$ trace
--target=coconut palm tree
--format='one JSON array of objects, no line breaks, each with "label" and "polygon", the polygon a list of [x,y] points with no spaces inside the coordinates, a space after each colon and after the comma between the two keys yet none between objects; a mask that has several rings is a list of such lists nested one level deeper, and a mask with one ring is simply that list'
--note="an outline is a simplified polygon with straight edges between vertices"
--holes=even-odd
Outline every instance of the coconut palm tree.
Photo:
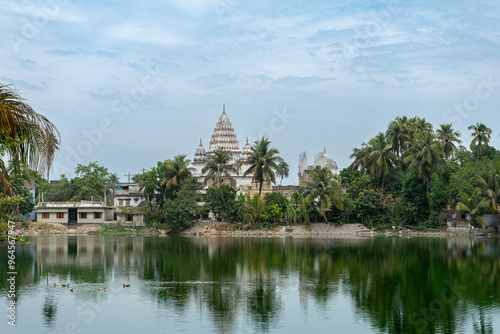
[{"label": "coconut palm tree", "polygon": [[[55,156],[55,153],[58,148],[58,142],[56,138],[59,137],[59,133],[54,124],[49,121],[46,117],[34,111],[14,89],[11,85],[6,85],[0,84],[0,186],[5,194],[9,195],[13,195],[6,166],[3,159],[8,158],[17,161],[28,169],[33,169],[41,172],[50,168]],[[20,172],[17,169],[15,173]]]},{"label": "coconut palm tree", "polygon": [[[119,179],[116,173],[111,173],[109,176],[109,180],[112,186],[112,200],[114,204],[115,193],[116,185],[119,183]],[[142,188],[142,185],[141,186]]]},{"label": "coconut palm tree", "polygon": [[472,125],[467,128],[473,131],[471,135],[473,138],[470,145],[470,149],[472,150],[477,147],[478,151],[477,156],[475,167],[475,174],[477,175],[478,162],[479,158],[482,153],[482,147],[488,147],[489,140],[491,139],[492,130],[487,127],[481,123],[477,123],[476,125]]},{"label": "coconut palm tree", "polygon": [[379,181],[381,181],[381,187],[384,188],[386,176],[394,170],[394,165],[397,160],[397,156],[393,151],[391,143],[384,133],[380,132],[377,136],[371,139],[368,143],[369,144],[363,143],[361,149],[354,149],[351,158],[356,158],[352,165],[354,169],[360,167],[360,171],[368,174],[374,177]]},{"label": "coconut palm tree", "polygon": [[404,145],[410,138],[408,136],[408,118],[405,116],[401,117],[396,117],[396,119],[390,123],[386,132],[386,138],[390,141],[392,149],[397,155],[398,159],[402,156]]},{"label": "coconut palm tree", "polygon": [[304,196],[303,207],[305,208],[314,203],[317,207],[320,214],[326,219],[325,210],[329,209],[332,204],[342,211],[343,208],[342,197],[342,188],[340,184],[329,169],[325,167],[316,166],[314,170],[309,173],[309,181],[303,181],[301,184],[304,190]]},{"label": "coconut palm tree", "polygon": [[464,212],[470,214],[472,218],[472,220],[477,222],[483,227],[487,226],[485,220],[481,217],[481,213],[483,206],[478,198],[477,191],[473,191],[475,192],[471,195],[461,192],[458,195],[462,200],[456,204],[456,210],[459,212]]},{"label": "coconut palm tree", "polygon": [[261,195],[262,185],[265,181],[267,183],[271,182],[275,184],[276,180],[275,172],[282,172],[282,168],[278,165],[284,160],[278,156],[279,152],[276,148],[269,148],[270,141],[266,138],[263,137],[260,141],[255,141],[246,159],[246,164],[250,165],[248,169],[244,172],[244,176],[251,174],[253,174],[253,182],[259,185],[259,196]]},{"label": "coconut palm tree", "polygon": [[279,166],[281,170],[277,170],[276,175],[281,178],[281,186],[284,177],[288,177],[289,175],[289,165],[283,160],[277,165]]},{"label": "coconut palm tree", "polygon": [[430,175],[434,172],[440,174],[442,170],[443,152],[441,144],[436,139],[432,132],[419,132],[414,138],[408,150],[408,155],[405,157],[404,162],[409,164],[408,169],[416,174],[420,178],[423,180],[426,186],[426,190],[429,191],[429,181]]},{"label": "coconut palm tree", "polygon": [[184,181],[189,178],[192,177],[192,173],[195,169],[189,166],[192,160],[186,159],[186,155],[177,155],[171,160],[167,160],[166,169],[163,174],[164,178],[159,185],[166,187],[164,188],[168,191],[175,191],[179,190]]},{"label": "coconut palm tree", "polygon": [[378,135],[369,142],[372,148],[370,154],[367,158],[367,163],[369,167],[369,174],[377,178],[377,180],[382,180],[381,186],[383,191],[385,182],[386,176],[394,170],[394,163],[396,162],[397,158],[393,151],[390,143],[381,131]]},{"label": "coconut palm tree", "polygon": [[444,156],[446,159],[452,156],[457,149],[454,143],[461,143],[460,137],[460,133],[456,131],[452,128],[452,123],[448,124],[441,124],[439,129],[437,129],[436,133],[438,138],[441,142],[443,149]]},{"label": "coconut palm tree", "polygon": [[214,184],[218,186],[221,196],[223,202],[226,210],[226,214],[230,214],[226,203],[222,189],[222,183],[226,180],[230,185],[234,187],[236,185],[236,181],[232,175],[238,172],[237,167],[232,162],[232,154],[230,151],[222,149],[216,149],[213,153],[209,154],[207,163],[202,171],[203,174],[208,173],[204,181],[212,180]]}]

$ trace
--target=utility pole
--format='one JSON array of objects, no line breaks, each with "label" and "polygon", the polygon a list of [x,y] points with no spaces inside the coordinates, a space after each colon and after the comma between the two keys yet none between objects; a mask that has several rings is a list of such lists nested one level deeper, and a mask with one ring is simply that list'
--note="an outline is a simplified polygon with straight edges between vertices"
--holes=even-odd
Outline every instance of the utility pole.
[{"label": "utility pole", "polygon": [[132,175],[131,173],[127,173],[129,174],[125,174],[124,176],[128,176],[128,183],[130,183],[130,179]]}]

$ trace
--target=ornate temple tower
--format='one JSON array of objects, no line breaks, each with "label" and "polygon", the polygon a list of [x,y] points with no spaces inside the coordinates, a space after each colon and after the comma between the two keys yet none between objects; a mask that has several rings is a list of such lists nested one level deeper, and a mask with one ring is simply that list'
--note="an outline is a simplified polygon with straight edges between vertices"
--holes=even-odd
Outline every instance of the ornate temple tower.
[{"label": "ornate temple tower", "polygon": [[225,111],[225,105],[223,105],[223,111],[221,116],[220,116],[213,133],[211,137],[208,153],[209,154],[220,148],[231,152],[233,156],[233,163],[237,162],[241,157],[241,152],[239,148],[239,143],[236,134],[232,125]]},{"label": "ornate temple tower", "polygon": [[[218,148],[230,151],[233,157],[232,164],[238,164],[244,161],[246,153],[250,152],[251,148],[248,142],[248,137],[242,153],[236,133],[225,111],[225,105],[223,105],[223,111],[214,129],[209,145],[208,151],[205,151],[200,138],[200,144],[196,150],[192,165],[196,170],[193,175],[202,183],[204,180],[205,176],[202,172],[211,154]],[[237,186],[246,185],[251,186],[252,175],[249,175],[243,178],[243,173],[249,167],[246,165],[242,165],[239,173],[232,175],[236,180]]]},{"label": "ornate temple tower", "polygon": [[201,175],[202,174],[202,170],[206,164],[207,160],[207,155],[205,150],[202,144],[202,141],[200,137],[200,144],[196,150],[196,151],[192,164],[196,171],[194,172],[195,176]]}]

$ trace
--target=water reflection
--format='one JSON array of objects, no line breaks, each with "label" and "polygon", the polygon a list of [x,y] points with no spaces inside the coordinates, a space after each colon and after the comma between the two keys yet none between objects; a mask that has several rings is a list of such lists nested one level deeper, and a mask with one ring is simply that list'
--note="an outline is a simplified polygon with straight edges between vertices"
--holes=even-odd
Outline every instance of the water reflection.
[{"label": "water reflection", "polygon": [[[500,330],[500,325],[494,316],[500,309],[500,283],[499,279],[500,243],[498,239],[385,239],[348,239],[184,238],[71,236],[67,237],[35,237],[29,247],[18,247],[16,252],[18,277],[17,298],[39,301],[40,324],[49,332],[61,331],[67,321],[62,314],[69,308],[88,307],[106,302],[116,308],[124,308],[123,301],[129,301],[127,312],[141,313],[151,325],[148,332],[154,332],[159,325],[171,325],[182,320],[182,330],[191,331],[209,320],[211,330],[217,333],[246,331],[250,332],[297,331],[297,314],[301,317],[303,329],[329,329],[341,320],[348,326],[361,322],[363,330],[393,333],[418,333],[465,332],[490,333]],[[80,292],[73,295],[51,286],[55,282],[69,283]],[[6,301],[6,271],[0,274],[1,299]],[[113,317],[100,320],[99,324],[114,328],[121,325]],[[150,301],[154,304],[158,314],[150,314],[143,310]],[[0,258],[7,259],[6,245],[0,245]],[[109,286],[107,295],[97,293],[98,286]],[[343,311],[342,320],[330,311],[338,308]],[[130,288],[120,290],[122,283],[132,284]],[[349,328],[337,328],[349,332]]]}]

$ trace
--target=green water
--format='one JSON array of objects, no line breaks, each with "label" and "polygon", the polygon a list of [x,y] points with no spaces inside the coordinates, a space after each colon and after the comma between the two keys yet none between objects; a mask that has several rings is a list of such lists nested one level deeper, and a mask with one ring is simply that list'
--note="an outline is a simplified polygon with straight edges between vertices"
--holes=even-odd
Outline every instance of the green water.
[{"label": "green water", "polygon": [[[16,328],[7,324],[8,291],[7,244],[0,245],[0,258],[2,265],[0,275],[0,302],[4,309],[0,326],[0,333],[415,333],[500,333],[500,239],[419,239],[381,238],[373,239],[213,238],[103,237],[99,236],[59,237],[33,237],[29,247],[16,246]],[[69,283],[73,289],[54,287],[52,283]],[[107,287],[106,292],[99,292],[99,287]]]}]

